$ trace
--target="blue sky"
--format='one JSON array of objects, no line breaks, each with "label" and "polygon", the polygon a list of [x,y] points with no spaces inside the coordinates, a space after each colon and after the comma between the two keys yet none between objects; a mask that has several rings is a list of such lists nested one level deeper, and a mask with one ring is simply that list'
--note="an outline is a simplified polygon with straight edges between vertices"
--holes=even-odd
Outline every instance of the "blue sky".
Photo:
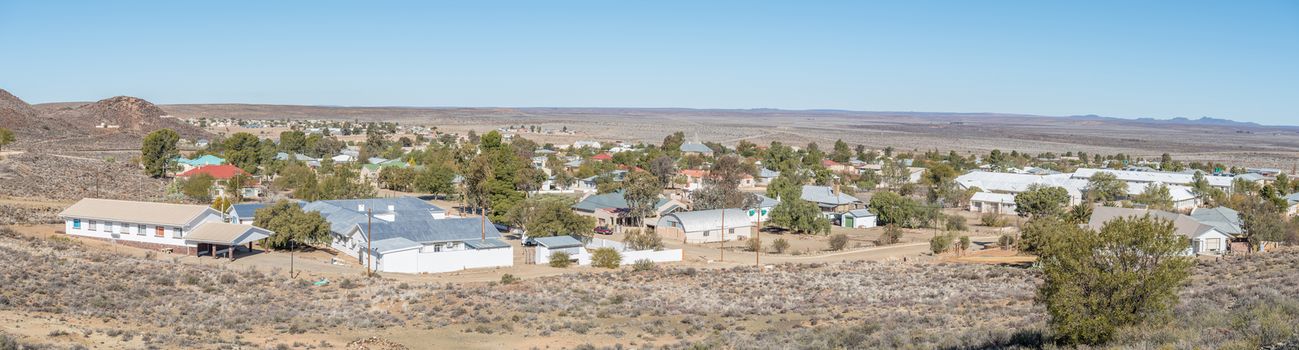
[{"label": "blue sky", "polygon": [[159,103],[260,103],[377,106],[517,106],[841,109],[885,111],[997,112],[1055,115],[1094,114],[1124,117],[1219,117],[1273,124],[1299,124],[1299,1],[903,1],[884,3],[849,1],[588,1],[349,2],[345,1],[100,2],[0,1],[0,86],[33,103],[94,100],[115,95],[133,95]]}]

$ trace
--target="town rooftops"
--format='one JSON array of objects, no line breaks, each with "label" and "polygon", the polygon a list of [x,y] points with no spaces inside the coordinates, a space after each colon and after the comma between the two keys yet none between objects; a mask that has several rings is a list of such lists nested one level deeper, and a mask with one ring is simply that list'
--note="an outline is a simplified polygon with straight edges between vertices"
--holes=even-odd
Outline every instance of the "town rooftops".
[{"label": "town rooftops", "polygon": [[1217,229],[1215,227],[1201,223],[1190,216],[1163,211],[1110,207],[1095,207],[1087,226],[1095,230],[1101,230],[1106,222],[1119,218],[1139,218],[1146,215],[1171,221],[1174,225],[1174,233],[1189,238],[1195,238]]},{"label": "town rooftops", "polygon": [[601,153],[591,157],[591,159],[601,161],[608,161],[612,160],[612,156],[608,153]]},{"label": "town rooftops", "polygon": [[730,228],[744,227],[753,226],[744,210],[731,208],[732,209],[719,209],[683,212],[678,212],[666,215],[664,217],[676,217],[683,228],[683,231],[692,232],[721,229],[723,223],[722,218],[725,211],[725,227]]},{"label": "town rooftops", "polygon": [[857,198],[841,192],[837,193],[831,188],[827,186],[804,185],[802,189],[801,199],[813,202],[823,206],[836,206],[861,202]]},{"label": "town rooftops", "polygon": [[1070,174],[1057,174],[1045,175],[1023,174],[980,171],[975,171],[958,176],[955,180],[960,186],[967,189],[976,187],[986,192],[997,192],[1016,193],[1023,192],[1033,185],[1037,185],[1053,187],[1063,187],[1074,197],[1081,197],[1080,190],[1086,186],[1087,181],[1071,179]]},{"label": "town rooftops", "polygon": [[579,247],[583,246],[582,242],[571,236],[566,235],[562,236],[538,237],[532,239],[538,244],[550,249],[569,248]]},{"label": "town rooftops", "polygon": [[202,174],[207,174],[216,179],[229,179],[238,174],[248,176],[252,175],[237,166],[226,164],[221,165],[215,165],[203,166],[195,168],[178,175],[178,177],[190,177]]},{"label": "town rooftops", "polygon": [[779,200],[777,200],[762,194],[755,194],[759,200],[757,207],[761,207],[765,208],[770,207],[774,207],[779,204]]},{"label": "town rooftops", "polygon": [[680,146],[680,151],[686,153],[712,154],[713,150],[705,144],[699,143],[685,143]]},{"label": "town rooftops", "polygon": [[762,178],[774,178],[779,176],[780,172],[768,169],[764,167],[765,168],[760,168],[758,172],[758,176]]},{"label": "town rooftops", "polygon": [[60,212],[57,216],[65,218],[77,218],[149,224],[182,227],[189,224],[202,215],[209,213],[221,214],[207,205],[194,205],[118,200],[90,198],[85,198]]},{"label": "town rooftops", "polygon": [[241,245],[267,238],[274,232],[250,225],[245,225],[217,222],[204,222],[193,229],[185,236],[185,240],[190,242],[220,244],[221,245]]},{"label": "town rooftops", "polygon": [[[1155,171],[1130,171],[1106,169],[1080,168],[1073,173],[1072,177],[1076,179],[1089,179],[1097,173],[1108,172],[1113,174],[1120,180],[1128,182],[1158,182],[1167,184],[1188,185],[1193,182],[1194,175],[1190,173],[1182,173]],[[1230,187],[1234,177],[1226,176],[1219,176],[1207,175],[1203,177],[1212,187]]]}]

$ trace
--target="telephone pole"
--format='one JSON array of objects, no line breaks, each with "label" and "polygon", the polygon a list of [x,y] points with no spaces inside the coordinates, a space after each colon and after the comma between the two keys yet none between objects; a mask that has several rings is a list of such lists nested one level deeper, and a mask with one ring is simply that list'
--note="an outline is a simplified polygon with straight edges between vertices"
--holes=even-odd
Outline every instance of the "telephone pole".
[{"label": "telephone pole", "polygon": [[371,244],[372,230],[372,209],[367,207],[367,229],[366,235],[367,243],[366,241],[367,248],[366,265],[367,277],[370,277],[372,274],[371,270],[372,258],[373,253]]},{"label": "telephone pole", "polygon": [[726,236],[725,238],[726,233],[725,212],[725,207],[721,211],[721,238],[719,251],[720,255],[719,261],[724,261],[724,252],[725,244]]}]

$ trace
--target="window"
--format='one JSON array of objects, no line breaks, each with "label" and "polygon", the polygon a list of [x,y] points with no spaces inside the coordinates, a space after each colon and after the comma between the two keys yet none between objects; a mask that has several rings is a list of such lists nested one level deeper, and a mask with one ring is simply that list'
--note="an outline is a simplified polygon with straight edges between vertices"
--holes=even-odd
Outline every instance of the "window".
[{"label": "window", "polygon": [[81,220],[79,219],[73,219],[72,221],[73,229],[81,229]]},{"label": "window", "polygon": [[92,220],[88,222],[88,228],[86,228],[90,231],[96,231],[98,230],[97,223],[96,221]]},{"label": "window", "polygon": [[442,244],[434,244],[433,247],[434,248],[434,252],[441,252],[442,250]]},{"label": "window", "polygon": [[733,234],[736,232],[735,228],[730,228],[728,233]]},{"label": "window", "polygon": [[145,235],[147,230],[147,226],[143,224],[139,224],[137,227],[137,231],[136,234],[141,235]]},{"label": "window", "polygon": [[165,228],[161,226],[155,226],[155,236],[158,237],[164,237],[165,233]]},{"label": "window", "polygon": [[704,231],[703,232],[703,236],[705,236],[705,237],[710,235],[710,231],[706,230]]},{"label": "window", "polygon": [[179,227],[175,227],[173,231],[173,238],[182,238],[183,234],[183,229]]}]

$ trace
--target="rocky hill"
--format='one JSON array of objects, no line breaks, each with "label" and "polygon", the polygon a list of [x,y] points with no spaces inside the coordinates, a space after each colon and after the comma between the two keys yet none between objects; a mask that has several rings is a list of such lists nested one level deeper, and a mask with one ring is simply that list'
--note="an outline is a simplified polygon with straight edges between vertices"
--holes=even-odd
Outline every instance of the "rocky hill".
[{"label": "rocky hill", "polygon": [[71,124],[77,129],[91,131],[98,133],[112,133],[117,132],[135,135],[143,135],[155,130],[166,128],[173,129],[186,138],[191,139],[206,136],[205,132],[199,128],[187,124],[169,116],[167,112],[155,105],[143,99],[126,96],[118,96],[74,107],[64,105],[42,114],[44,118]]},{"label": "rocky hill", "polygon": [[28,127],[37,124],[37,111],[30,105],[21,99],[13,95],[4,89],[0,89],[0,126],[12,129],[18,129]]}]

